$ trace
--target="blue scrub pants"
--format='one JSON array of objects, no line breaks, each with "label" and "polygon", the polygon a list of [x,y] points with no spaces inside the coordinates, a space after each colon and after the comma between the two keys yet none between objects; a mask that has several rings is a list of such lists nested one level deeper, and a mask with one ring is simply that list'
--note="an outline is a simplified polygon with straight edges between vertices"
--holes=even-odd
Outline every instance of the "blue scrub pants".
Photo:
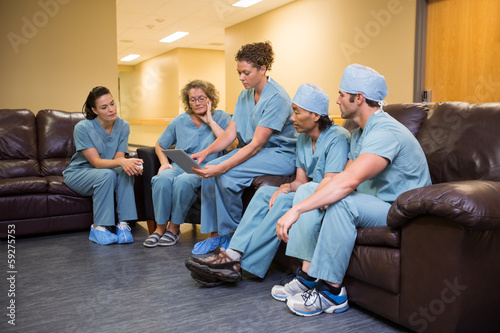
[{"label": "blue scrub pants", "polygon": [[93,204],[94,225],[101,226],[108,226],[115,225],[115,193],[116,195],[116,210],[119,221],[126,221],[137,220],[137,215],[134,192],[134,177],[126,174],[121,167],[113,169],[84,168],[65,174],[64,181],[69,188],[81,195],[86,196],[92,196]]},{"label": "blue scrub pants", "polygon": [[[286,252],[287,255],[311,262],[308,274],[313,277],[334,283],[341,284],[345,275],[356,239],[357,233],[356,227],[363,227],[386,226],[387,215],[391,204],[381,200],[375,196],[353,192],[343,199],[329,206],[326,211],[317,209],[301,214],[299,218],[292,226],[289,232],[289,239]],[[294,200],[294,204],[302,201],[314,193],[318,183],[306,183],[297,190]]]},{"label": "blue scrub pants", "polygon": [[[261,175],[292,175],[295,171],[295,158],[294,154],[284,153],[272,148],[263,148],[254,156],[224,173],[218,176],[207,179],[202,179],[201,194],[201,233],[217,232],[221,235],[227,235],[235,231],[241,219],[243,207],[241,197],[244,189],[250,186],[254,178]],[[228,159],[238,151],[238,148],[231,152],[206,164],[219,164]]]},{"label": "blue scrub pants", "polygon": [[252,198],[229,244],[229,248],[242,252],[241,263],[241,267],[245,270],[261,278],[264,278],[279,246],[280,242],[276,234],[276,227],[278,219],[288,211],[292,206],[295,192],[285,194],[283,193],[278,196],[273,206],[269,209],[269,202],[272,196],[279,187],[269,186],[265,186],[258,189]]},{"label": "blue scrub pants", "polygon": [[163,225],[169,220],[173,223],[178,225],[183,224],[189,210],[196,200],[198,195],[198,191],[201,185],[201,179],[195,174],[189,174],[185,172],[177,165],[173,164],[174,169],[167,169],[152,178],[152,191],[155,219],[158,224]]}]

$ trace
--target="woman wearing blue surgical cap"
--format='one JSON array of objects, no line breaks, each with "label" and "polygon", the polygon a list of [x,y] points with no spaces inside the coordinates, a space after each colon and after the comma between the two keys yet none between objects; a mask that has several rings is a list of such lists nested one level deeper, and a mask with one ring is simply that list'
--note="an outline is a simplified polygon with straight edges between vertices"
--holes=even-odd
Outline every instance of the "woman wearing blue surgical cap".
[{"label": "woman wearing blue surgical cap", "polygon": [[292,101],[293,114],[291,118],[296,129],[300,133],[297,139],[296,150],[296,179],[291,183],[284,184],[279,187],[269,186],[261,187],[253,197],[226,250],[222,249],[215,255],[204,258],[193,258],[185,263],[189,269],[194,272],[194,279],[203,284],[208,283],[215,284],[224,282],[237,282],[241,280],[240,267],[257,276],[264,277],[278,248],[280,241],[276,234],[276,226],[278,219],[292,207],[295,191],[302,185],[311,181],[319,184],[323,179],[327,179],[344,170],[349,150],[349,132],[341,126],[333,124],[328,115],[329,99],[327,94],[317,85],[309,84],[303,84],[299,88]]},{"label": "woman wearing blue surgical cap", "polygon": [[209,155],[222,151],[237,138],[240,148],[210,162],[203,168],[194,170],[202,180],[201,193],[201,232],[210,234],[209,238],[196,244],[192,252],[196,255],[209,253],[220,245],[227,243],[240,221],[243,209],[241,198],[244,189],[250,185],[254,177],[261,175],[293,175],[295,163],[295,131],[289,118],[292,114],[291,101],[285,90],[276,82],[266,75],[274,60],[274,54],[270,41],[243,45],[235,56],[239,78],[245,88],[239,95],[231,122],[226,130],[212,145],[191,156],[200,163]]},{"label": "woman wearing blue surgical cap", "polygon": [[[181,97],[185,111],[173,119],[161,135],[155,146],[155,151],[161,165],[157,174],[151,179],[152,186],[154,213],[157,224],[155,231],[144,241],[143,246],[150,248],[161,246],[174,246],[181,237],[180,227],[187,215],[190,208],[196,200],[201,184],[201,179],[195,174],[189,174],[185,172],[175,163],[170,163],[163,151],[175,144],[176,149],[181,149],[190,154],[194,153],[209,146],[217,137],[221,135],[228,126],[231,119],[230,115],[224,111],[216,109],[219,99],[218,91],[212,83],[201,80],[192,80],[185,85],[181,92]],[[222,153],[207,156],[206,162],[219,157]]]},{"label": "woman wearing blue surgical cap", "polygon": [[[86,118],[78,123],[74,129],[74,137],[76,152],[72,157],[68,168],[63,172],[64,180],[67,186],[79,194],[86,196],[92,196],[93,206],[94,224],[91,226],[89,240],[102,245],[117,243],[132,243],[133,239],[130,229],[126,221],[136,220],[137,216],[133,186],[134,176],[142,174],[142,160],[135,158],[126,159],[124,154],[128,152],[129,123],[119,117],[113,96],[107,88],[99,86],[94,88],[88,95],[82,110]],[[116,235],[112,230],[115,225],[115,195],[116,197],[116,212],[120,221],[116,227]]]}]

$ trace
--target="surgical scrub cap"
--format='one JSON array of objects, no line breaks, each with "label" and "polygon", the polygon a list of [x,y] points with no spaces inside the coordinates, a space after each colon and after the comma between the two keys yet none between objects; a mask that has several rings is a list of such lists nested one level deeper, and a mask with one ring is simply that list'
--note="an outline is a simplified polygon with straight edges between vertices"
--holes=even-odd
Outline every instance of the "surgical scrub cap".
[{"label": "surgical scrub cap", "polygon": [[318,86],[314,84],[308,83],[303,83],[298,89],[294,97],[292,102],[298,106],[308,111],[316,113],[322,116],[324,115],[328,115],[329,103],[329,98],[327,94]]},{"label": "surgical scrub cap", "polygon": [[369,67],[357,64],[351,64],[344,70],[339,90],[353,94],[362,93],[366,99],[381,102],[388,95],[388,89],[386,83],[385,78],[373,69]]}]

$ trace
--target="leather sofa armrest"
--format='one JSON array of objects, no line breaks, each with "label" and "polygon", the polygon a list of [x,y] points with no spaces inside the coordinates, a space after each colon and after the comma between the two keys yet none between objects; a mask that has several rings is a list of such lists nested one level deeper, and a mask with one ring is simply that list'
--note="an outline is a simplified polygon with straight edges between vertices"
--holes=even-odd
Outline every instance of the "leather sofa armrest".
[{"label": "leather sofa armrest", "polygon": [[500,205],[497,200],[500,196],[500,182],[475,180],[470,181],[460,181],[436,184],[408,191],[400,195],[392,205],[388,214],[387,223],[389,227],[401,227],[412,220],[412,219],[421,215],[432,215],[446,218],[455,222],[466,228],[476,230],[484,230],[500,228]]},{"label": "leather sofa armrest", "polygon": [[137,157],[144,161],[143,166],[143,172],[142,176],[136,178],[136,188],[140,188],[140,191],[136,190],[136,193],[141,193],[143,197],[143,212],[138,212],[139,220],[154,220],[154,212],[152,198],[152,194],[151,181],[152,177],[156,175],[160,166],[160,163],[156,154],[154,147],[141,147],[137,149]]}]

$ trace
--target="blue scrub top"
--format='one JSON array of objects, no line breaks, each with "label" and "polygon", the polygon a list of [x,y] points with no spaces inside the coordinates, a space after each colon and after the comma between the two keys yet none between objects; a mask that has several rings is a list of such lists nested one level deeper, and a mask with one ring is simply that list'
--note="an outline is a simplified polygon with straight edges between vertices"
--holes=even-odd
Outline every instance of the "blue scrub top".
[{"label": "blue scrub top", "polygon": [[358,192],[373,195],[387,202],[392,202],[402,193],[412,189],[430,185],[431,181],[426,158],[420,145],[414,136],[405,126],[379,108],[368,120],[363,131],[360,127],[352,134],[349,158],[353,161],[362,154],[367,153],[375,154],[389,160],[388,166],[376,176],[360,184],[357,189]]},{"label": "blue scrub top", "polygon": [[[158,140],[159,145],[164,148],[168,149],[175,144],[176,149],[181,149],[190,155],[200,151],[206,148],[217,139],[209,125],[203,122],[199,128],[195,125],[188,113],[182,113],[173,119],[168,125]],[[212,115],[213,120],[224,130],[226,130],[231,120],[231,115],[224,111],[216,109]],[[222,156],[223,152],[209,155],[204,161],[202,165],[220,156]]]},{"label": "blue scrub top", "polygon": [[117,151],[120,152],[128,153],[128,139],[130,132],[130,128],[128,122],[118,117],[113,124],[112,130],[110,136],[99,122],[97,117],[92,120],[86,119],[82,120],[75,125],[73,137],[75,142],[76,152],[72,157],[69,166],[63,173],[67,171],[73,171],[82,168],[93,168],[92,164],[83,156],[82,150],[95,147],[101,159],[113,159]]},{"label": "blue scrub top", "polygon": [[336,124],[332,124],[321,132],[316,143],[314,155],[312,151],[312,139],[306,133],[300,133],[297,138],[296,167],[304,170],[309,178],[314,182],[320,182],[324,177],[325,173],[343,172],[348,159],[350,137],[350,133],[344,128]]},{"label": "blue scrub top", "polygon": [[290,118],[293,112],[291,105],[291,100],[287,93],[280,85],[268,77],[268,81],[265,85],[259,100],[255,105],[254,92],[256,91],[252,88],[243,90],[238,97],[233,116],[233,120],[236,125],[237,136],[239,141],[239,146],[242,147],[250,143],[254,135],[257,126],[262,126],[273,130],[272,135],[263,146],[263,148],[275,148],[282,152],[294,154],[296,142],[296,133]]}]

